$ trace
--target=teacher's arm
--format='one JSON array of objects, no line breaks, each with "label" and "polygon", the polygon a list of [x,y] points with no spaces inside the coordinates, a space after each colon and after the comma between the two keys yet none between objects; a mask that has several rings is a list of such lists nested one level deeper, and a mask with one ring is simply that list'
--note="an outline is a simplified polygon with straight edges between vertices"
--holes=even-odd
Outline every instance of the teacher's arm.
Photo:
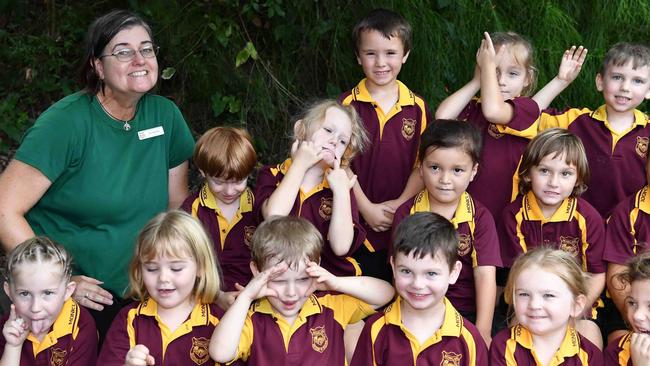
[{"label": "teacher's arm", "polygon": [[0,176],[0,241],[3,249],[7,252],[19,244],[35,235],[33,231],[25,218],[27,213],[43,196],[52,184],[50,180],[37,169],[25,163],[14,159]]},{"label": "teacher's arm", "polygon": [[168,208],[173,209],[178,209],[189,194],[188,185],[188,160],[175,167],[170,169],[169,170],[169,176],[168,180],[169,188]]}]

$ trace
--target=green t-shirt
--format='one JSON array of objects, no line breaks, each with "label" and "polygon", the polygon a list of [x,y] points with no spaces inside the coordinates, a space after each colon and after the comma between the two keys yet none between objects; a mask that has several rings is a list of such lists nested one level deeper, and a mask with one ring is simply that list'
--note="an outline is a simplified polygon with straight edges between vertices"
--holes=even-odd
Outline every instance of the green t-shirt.
[{"label": "green t-shirt", "polygon": [[45,235],[60,243],[73,255],[76,273],[92,277],[104,282],[104,287],[122,297],[128,285],[128,266],[133,254],[135,238],[146,222],[158,213],[166,210],[168,203],[168,170],[186,161],[192,155],[194,140],[181,113],[174,103],[161,96],[146,94],[140,99],[130,132],[125,131],[121,123],[110,118],[103,110],[94,96],[79,92],[61,99],[43,113],[26,133],[15,158],[36,168],[52,182],[51,186],[27,215],[27,220],[37,235]]}]

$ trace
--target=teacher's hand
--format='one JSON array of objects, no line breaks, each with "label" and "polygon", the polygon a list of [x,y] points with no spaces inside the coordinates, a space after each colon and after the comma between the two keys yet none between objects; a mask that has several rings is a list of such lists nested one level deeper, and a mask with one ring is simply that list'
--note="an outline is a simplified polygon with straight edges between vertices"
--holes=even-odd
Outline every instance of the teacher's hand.
[{"label": "teacher's hand", "polygon": [[111,305],[113,302],[113,297],[111,293],[98,286],[104,283],[103,282],[93,278],[81,275],[79,276],[72,276],[71,280],[77,283],[76,288],[72,296],[80,305],[94,310],[101,311],[104,309],[104,305]]}]

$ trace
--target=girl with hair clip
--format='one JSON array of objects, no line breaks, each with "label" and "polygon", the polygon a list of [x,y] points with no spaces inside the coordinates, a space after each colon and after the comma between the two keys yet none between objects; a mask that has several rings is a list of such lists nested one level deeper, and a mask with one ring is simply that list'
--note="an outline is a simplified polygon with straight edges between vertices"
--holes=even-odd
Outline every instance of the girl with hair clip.
[{"label": "girl with hair clip", "polygon": [[201,224],[187,213],[175,210],[159,214],[146,224],[138,236],[134,256],[129,268],[130,296],[138,301],[123,308],[112,323],[98,359],[98,365],[183,365],[210,362],[208,348],[211,335],[222,313],[213,303],[220,292],[220,278],[212,244]]},{"label": "girl with hair clip", "polygon": [[627,264],[625,269],[616,275],[617,279],[623,286],[628,288],[629,293],[625,300],[628,323],[632,329],[609,344],[605,351],[605,361],[607,366],[633,366],[650,365],[650,309],[650,252],[645,252],[632,258]]},{"label": "girl with hair clip", "polygon": [[351,256],[365,241],[365,231],[359,223],[359,214],[354,195],[350,191],[356,180],[356,176],[348,177],[345,169],[356,153],[363,149],[368,140],[366,132],[353,107],[343,105],[333,100],[321,100],[308,107],[303,117],[295,123],[291,157],[279,164],[266,166],[259,171],[255,195],[256,213],[260,221],[274,215],[293,215],[305,218],[317,228],[325,240],[325,244],[321,258],[321,266],[336,276],[361,275],[361,268]]},{"label": "girl with hair clip", "polygon": [[587,276],[576,262],[573,256],[565,251],[544,247],[540,247],[529,251],[515,261],[510,272],[504,293],[508,304],[514,312],[513,326],[499,332],[493,339],[490,349],[490,365],[527,366],[548,365],[603,366],[602,351],[576,330],[575,323],[584,311],[587,303]]},{"label": "girl with hair clip", "polygon": [[[577,48],[573,46],[564,52],[557,76],[534,96],[530,97],[536,88],[537,70],[534,65],[532,44],[522,36],[513,32],[498,32],[490,34],[486,32],[476,55],[476,65],[473,78],[467,84],[444,100],[438,108],[435,115],[436,119],[456,119],[471,122],[479,128],[484,142],[483,152],[479,164],[481,168],[467,190],[473,197],[487,207],[498,222],[503,207],[511,201],[517,185],[513,181],[521,155],[528,143],[537,133],[537,120],[542,109],[547,108],[553,99],[576,78],[588,51],[581,46]],[[480,89],[480,98],[474,97]]]},{"label": "girl with hair clip", "polygon": [[[599,297],[605,286],[605,264],[602,257],[604,245],[604,224],[597,210],[583,199],[579,197],[586,189],[589,178],[589,170],[584,148],[579,138],[567,130],[557,128],[546,130],[533,139],[524,152],[518,173],[520,196],[505,208],[499,223],[502,259],[505,268],[509,268],[517,256],[537,246],[549,245],[570,253],[581,266],[582,270],[589,273],[587,300],[586,317],[595,321],[597,313],[594,307],[603,307]],[[581,333],[602,348],[602,336],[596,322],[580,321],[577,325]]]},{"label": "girl with hair clip", "polygon": [[0,340],[0,350],[2,354],[0,365],[4,366],[33,365],[77,365],[81,366],[94,365],[96,360],[98,336],[94,320],[88,311],[71,298],[77,284],[71,281],[71,257],[63,248],[45,237],[34,237],[16,246],[8,255],[4,269],[4,289],[12,302],[10,314],[4,316],[0,322],[3,336]]}]

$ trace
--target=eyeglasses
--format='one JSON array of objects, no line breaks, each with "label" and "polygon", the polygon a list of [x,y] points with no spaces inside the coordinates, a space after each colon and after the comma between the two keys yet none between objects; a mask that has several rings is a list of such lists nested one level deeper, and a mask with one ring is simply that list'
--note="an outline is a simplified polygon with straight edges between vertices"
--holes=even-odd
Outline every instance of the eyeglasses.
[{"label": "eyeglasses", "polygon": [[[125,48],[116,51],[111,54],[102,55],[98,57],[100,59],[104,57],[112,56],[116,57],[118,61],[125,62],[131,61],[135,58],[136,54],[136,50],[129,48]],[[137,50],[143,58],[154,58],[158,53],[160,47],[153,45],[149,45]]]}]

